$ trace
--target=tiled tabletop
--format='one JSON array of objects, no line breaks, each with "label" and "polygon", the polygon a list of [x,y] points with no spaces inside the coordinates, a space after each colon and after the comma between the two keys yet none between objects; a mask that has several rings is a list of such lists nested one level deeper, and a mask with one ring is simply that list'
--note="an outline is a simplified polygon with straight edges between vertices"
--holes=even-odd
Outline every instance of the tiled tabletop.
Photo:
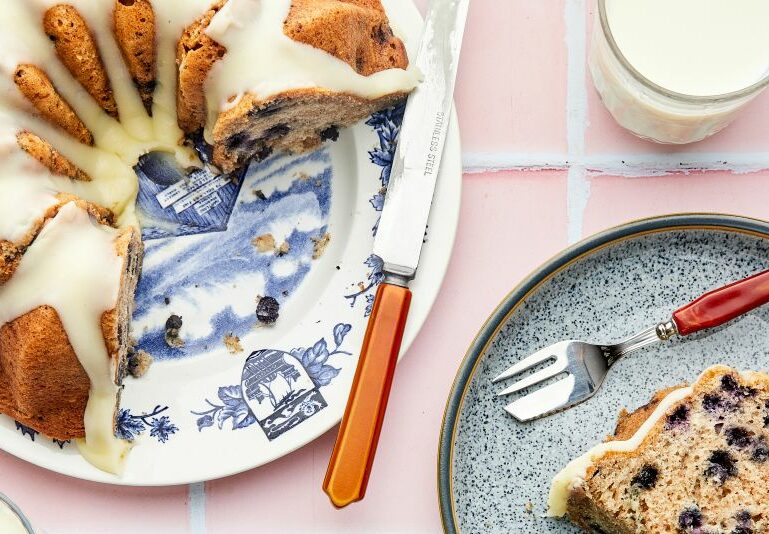
[{"label": "tiled tabletop", "polygon": [[129,489],[83,482],[50,473],[0,452],[0,490],[11,495],[48,534],[212,534],[236,532],[273,533],[436,533],[442,531],[437,505],[436,472],[437,442],[445,400],[464,351],[490,311],[520,279],[566,245],[599,230],[640,217],[682,211],[713,211],[769,218],[769,91],[757,99],[729,129],[706,142],[681,148],[663,147],[636,139],[619,128],[603,108],[589,81],[584,58],[593,7],[592,0],[473,0],[457,91],[465,164],[463,203],[457,242],[443,290],[428,321],[398,369],[375,468],[366,500],[343,511],[333,510],[320,488],[336,431],[293,454],[252,472],[202,485],[169,488]]}]

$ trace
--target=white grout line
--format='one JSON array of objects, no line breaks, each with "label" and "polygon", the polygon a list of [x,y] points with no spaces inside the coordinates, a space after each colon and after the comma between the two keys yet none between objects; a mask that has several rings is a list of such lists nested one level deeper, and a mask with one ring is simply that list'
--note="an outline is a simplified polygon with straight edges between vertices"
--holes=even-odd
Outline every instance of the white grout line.
[{"label": "white grout line", "polygon": [[571,158],[578,157],[585,153],[585,134],[587,126],[587,95],[586,72],[586,9],[585,0],[566,0],[564,17],[566,26],[565,37],[567,52],[567,133],[568,151]]},{"label": "white grout line", "polygon": [[567,49],[567,132],[568,154],[567,204],[568,226],[567,234],[569,243],[574,243],[581,238],[584,213],[589,197],[589,187],[583,162],[586,132],[588,122],[587,105],[586,62],[585,63],[587,38],[586,9],[585,0],[566,0],[564,13],[565,23],[565,42]]},{"label": "white grout line", "polygon": [[586,158],[584,163],[588,170],[601,174],[609,174],[623,176],[643,176],[712,171],[725,171],[739,174],[760,171],[769,169],[769,153],[727,153],[687,153],[647,154],[623,156],[598,156]]},{"label": "white grout line", "polygon": [[205,487],[204,483],[189,484],[188,493],[188,505],[190,529],[190,534],[206,534],[205,508],[206,502]]},{"label": "white grout line", "polygon": [[586,177],[586,172],[584,167],[578,165],[574,165],[569,168],[567,178],[567,189],[568,193],[567,202],[567,218],[568,222],[567,235],[568,243],[571,244],[575,243],[582,239],[584,216],[590,195],[590,182]]},{"label": "white grout line", "polygon": [[534,153],[514,153],[494,152],[474,153],[463,153],[463,168],[465,173],[481,173],[511,170],[533,170],[556,169],[565,169],[568,165],[568,156],[564,154]]},{"label": "white grout line", "polygon": [[562,170],[574,165],[585,167],[590,173],[634,177],[714,171],[723,171],[739,174],[769,170],[769,153],[695,153],[613,154],[585,156],[549,153],[512,153],[508,152],[478,153],[469,152],[463,155],[463,166],[466,173],[496,172],[510,170],[542,170],[551,169]]}]

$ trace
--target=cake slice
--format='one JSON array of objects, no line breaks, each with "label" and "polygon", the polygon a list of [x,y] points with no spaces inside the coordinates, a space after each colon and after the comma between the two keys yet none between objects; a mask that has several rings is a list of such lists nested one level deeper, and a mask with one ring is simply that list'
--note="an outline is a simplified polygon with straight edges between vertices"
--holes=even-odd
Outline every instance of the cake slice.
[{"label": "cake slice", "polygon": [[[142,249],[138,230],[132,227],[119,230],[105,224],[74,202],[67,202],[47,221],[23,254],[10,280],[0,286],[0,411],[47,436],[60,440],[84,438],[80,449],[98,453],[114,446],[114,412],[119,401],[120,387],[126,372],[129,347],[129,324],[134,292],[139,274]],[[82,252],[92,252],[96,260],[107,260],[96,264],[83,260]],[[105,420],[100,420],[100,403],[110,403]],[[46,267],[39,262],[41,256],[49,257],[56,267]],[[72,275],[69,288],[61,288],[62,277]],[[70,296],[84,292],[80,302],[71,302]],[[117,467],[102,464],[102,468],[115,472]]]},{"label": "cake slice", "polygon": [[[207,141],[214,146],[213,162],[227,173],[241,167],[253,158],[260,159],[279,151],[298,153],[317,148],[324,141],[337,139],[339,130],[405,98],[417,81],[414,71],[406,73],[409,63],[404,44],[394,35],[380,0],[219,0],[197,21],[184,32],[178,46],[179,80],[177,106],[179,125],[189,135],[207,128]],[[393,74],[378,85],[375,75]]]},{"label": "cake slice", "polygon": [[611,534],[651,533],[732,534],[755,534],[769,532],[769,376],[762,373],[740,373],[723,365],[706,370],[692,387],[682,386],[659,392],[649,404],[632,413],[622,412],[614,435],[581,457],[573,461],[554,479],[550,497],[550,515],[567,516],[587,532]]}]

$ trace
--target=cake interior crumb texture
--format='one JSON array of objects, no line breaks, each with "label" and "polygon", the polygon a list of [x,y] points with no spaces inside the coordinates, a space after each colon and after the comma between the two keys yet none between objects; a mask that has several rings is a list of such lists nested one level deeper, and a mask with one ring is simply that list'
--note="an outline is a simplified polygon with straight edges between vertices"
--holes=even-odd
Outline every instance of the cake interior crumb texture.
[{"label": "cake interior crumb texture", "polygon": [[[758,373],[741,374],[730,368],[719,366],[707,370],[694,385],[692,394],[667,410],[636,451],[628,453],[608,452],[593,462],[583,481],[577,481],[572,487],[568,502],[568,517],[587,532],[613,534],[650,533],[716,534],[757,534],[769,532],[769,376]],[[665,396],[662,391],[649,404],[632,413],[622,412],[616,432],[608,441],[631,438]]]}]

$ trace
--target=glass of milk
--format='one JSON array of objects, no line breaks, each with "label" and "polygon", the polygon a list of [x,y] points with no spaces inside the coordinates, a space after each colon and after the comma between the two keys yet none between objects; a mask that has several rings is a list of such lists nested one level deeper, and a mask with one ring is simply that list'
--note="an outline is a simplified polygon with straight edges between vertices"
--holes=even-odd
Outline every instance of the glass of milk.
[{"label": "glass of milk", "polygon": [[769,0],[598,0],[598,9],[589,56],[589,65],[595,85],[604,103],[619,124],[640,137],[663,143],[683,144],[701,140],[721,130],[734,119],[738,111],[763,90],[769,83]]},{"label": "glass of milk", "polygon": [[0,493],[0,533],[5,534],[36,534],[29,521],[15,504],[9,498]]}]

